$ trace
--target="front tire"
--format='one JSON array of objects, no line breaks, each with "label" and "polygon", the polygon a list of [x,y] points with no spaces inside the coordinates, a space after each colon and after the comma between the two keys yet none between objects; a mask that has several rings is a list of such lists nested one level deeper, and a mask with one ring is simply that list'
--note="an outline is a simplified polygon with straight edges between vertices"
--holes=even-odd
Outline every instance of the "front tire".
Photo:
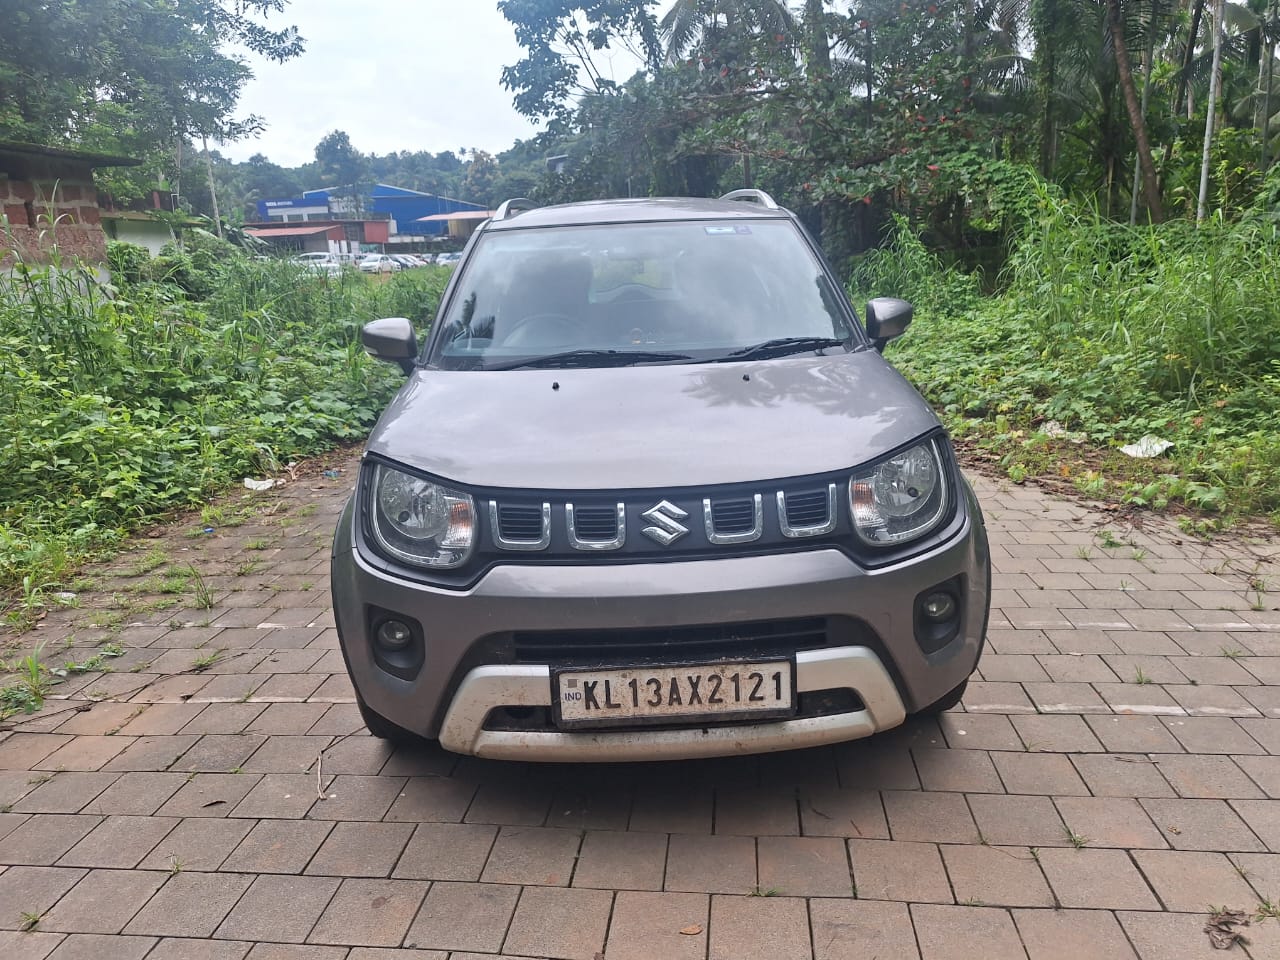
[{"label": "front tire", "polygon": [[396,745],[422,745],[425,741],[421,737],[393,723],[374,711],[357,695],[357,705],[363,721],[372,736]]},{"label": "front tire", "polygon": [[918,711],[917,716],[935,716],[941,713],[954,708],[959,705],[966,691],[969,678],[965,678],[958,686],[930,705]]}]

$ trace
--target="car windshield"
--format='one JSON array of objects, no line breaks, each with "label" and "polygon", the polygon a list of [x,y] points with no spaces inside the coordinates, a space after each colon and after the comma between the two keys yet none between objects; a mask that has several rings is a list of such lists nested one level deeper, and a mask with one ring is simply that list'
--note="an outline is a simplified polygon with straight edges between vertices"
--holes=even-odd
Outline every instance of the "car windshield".
[{"label": "car windshield", "polygon": [[555,367],[555,355],[572,353],[574,366],[617,366],[629,352],[637,354],[636,362],[682,362],[721,359],[768,342],[774,355],[788,351],[774,342],[796,338],[796,349],[820,349],[855,335],[830,281],[796,227],[784,219],[615,224],[499,231],[483,234],[468,259],[427,361],[446,370],[510,368],[540,357]]}]

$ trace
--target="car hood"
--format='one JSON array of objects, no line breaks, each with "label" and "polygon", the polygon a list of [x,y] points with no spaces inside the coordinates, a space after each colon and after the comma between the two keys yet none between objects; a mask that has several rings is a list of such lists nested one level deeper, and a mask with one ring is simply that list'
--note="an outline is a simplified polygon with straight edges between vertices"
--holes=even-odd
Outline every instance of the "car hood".
[{"label": "car hood", "polygon": [[839,355],[714,364],[658,365],[620,368],[495,371],[444,371],[419,368],[390,404],[369,438],[367,451],[461,484],[484,487],[560,490],[665,488],[772,480],[842,470],[877,457],[938,426],[938,420],[917,392],[877,353],[868,350]]}]

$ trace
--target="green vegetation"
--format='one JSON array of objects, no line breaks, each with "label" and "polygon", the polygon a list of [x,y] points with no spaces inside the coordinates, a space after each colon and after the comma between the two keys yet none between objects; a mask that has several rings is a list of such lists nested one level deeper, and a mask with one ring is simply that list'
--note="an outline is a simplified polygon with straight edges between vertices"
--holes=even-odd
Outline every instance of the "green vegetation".
[{"label": "green vegetation", "polygon": [[[0,591],[21,591],[10,611],[29,626],[82,559],[119,541],[127,531],[168,511],[200,503],[209,493],[245,475],[272,472],[291,459],[361,437],[399,382],[392,370],[369,359],[358,342],[360,324],[381,315],[407,315],[423,329],[429,322],[448,274],[445,270],[406,271],[383,284],[351,272],[332,278],[309,275],[290,263],[254,261],[207,236],[148,262],[137,257],[135,248],[113,247],[113,285],[103,286],[73,265],[20,269],[10,278],[0,278],[0,433],[12,439],[0,449]],[[189,567],[174,568],[160,577],[160,589],[195,594],[198,605],[211,602],[202,579]],[[158,547],[134,563],[133,574],[158,571],[168,560]]]},{"label": "green vegetation", "polygon": [[[1016,481],[1027,475],[1057,477],[1084,493],[1160,510],[1174,501],[1225,516],[1268,515],[1280,523],[1280,331],[1280,237],[1276,222],[1256,213],[1228,223],[1217,217],[1198,227],[1179,221],[1158,227],[1115,224],[1040,187],[1036,212],[1014,241],[998,293],[984,295],[977,276],[944,265],[901,220],[889,246],[860,259],[852,279],[857,295],[892,295],[912,299],[918,308],[916,325],[887,353],[942,412],[959,441],[995,463]],[[1163,457],[1147,460],[1126,458],[1116,448],[1149,434],[1175,444]],[[1099,539],[1105,548],[1120,544],[1105,531]]]}]

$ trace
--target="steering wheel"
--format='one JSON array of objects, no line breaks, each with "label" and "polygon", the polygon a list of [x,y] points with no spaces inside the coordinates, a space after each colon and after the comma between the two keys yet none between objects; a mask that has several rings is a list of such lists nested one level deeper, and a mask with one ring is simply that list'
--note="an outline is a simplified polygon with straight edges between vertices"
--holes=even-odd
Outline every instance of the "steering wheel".
[{"label": "steering wheel", "polygon": [[547,312],[526,316],[513,325],[503,340],[503,346],[560,346],[569,345],[578,341],[583,325],[580,319],[561,313]]}]

